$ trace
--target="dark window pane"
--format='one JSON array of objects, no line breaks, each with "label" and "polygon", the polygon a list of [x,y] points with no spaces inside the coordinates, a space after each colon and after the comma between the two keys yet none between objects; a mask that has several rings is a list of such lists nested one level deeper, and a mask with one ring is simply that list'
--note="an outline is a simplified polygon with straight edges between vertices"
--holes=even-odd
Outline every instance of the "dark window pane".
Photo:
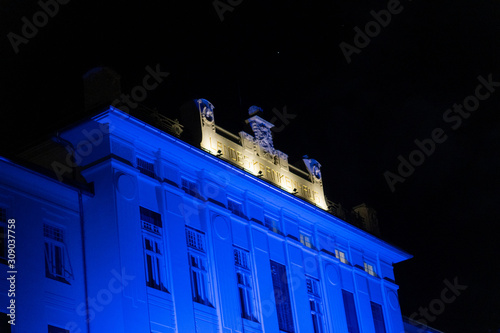
[{"label": "dark window pane", "polygon": [[148,280],[147,282],[149,287],[154,287],[154,282],[152,266],[152,259],[150,255],[146,255],[147,274],[147,278]]},{"label": "dark window pane", "polygon": [[283,331],[293,333],[294,329],[291,305],[289,294],[288,285],[285,266],[271,260],[271,269],[274,292],[276,305],[276,309],[278,317],[279,329]]},{"label": "dark window pane", "polygon": [[55,271],[56,275],[61,276],[63,275],[63,256],[61,247],[56,246],[54,247],[55,251]]},{"label": "dark window pane", "polygon": [[140,207],[140,216],[141,220],[149,223],[154,225],[158,227],[162,227],[161,215],[160,214],[147,209],[143,207]]},{"label": "dark window pane", "polygon": [[374,323],[375,329],[375,333],[386,333],[385,324],[383,314],[382,306],[379,304],[372,302],[371,303],[371,307]]},{"label": "dark window pane", "polygon": [[349,333],[359,333],[359,329],[354,300],[354,298],[353,294],[345,290],[342,290],[342,293],[343,299],[346,315],[347,324]]}]

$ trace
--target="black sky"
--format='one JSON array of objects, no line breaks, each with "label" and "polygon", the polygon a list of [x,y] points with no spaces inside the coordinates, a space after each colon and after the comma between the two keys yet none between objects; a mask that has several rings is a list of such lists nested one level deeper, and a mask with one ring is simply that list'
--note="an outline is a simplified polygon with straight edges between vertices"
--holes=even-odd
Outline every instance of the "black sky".
[{"label": "black sky", "polygon": [[[461,104],[467,96],[474,95],[479,75],[500,83],[500,1],[401,1],[402,9],[348,64],[339,46],[342,41],[353,45],[356,26],[363,30],[366,23],[374,19],[369,11],[387,9],[388,1],[244,1],[225,12],[221,21],[212,1],[146,1],[127,3],[116,1],[71,1],[59,7],[58,11],[16,54],[7,36],[11,32],[21,35],[24,15],[29,21],[41,7],[36,1],[5,1],[0,3],[1,154],[10,155],[32,142],[84,116],[82,75],[95,66],[108,66],[120,74],[124,93],[142,82],[146,66],[158,66],[171,75],[143,102],[167,115],[176,115],[180,105],[193,98],[206,98],[214,104],[216,123],[235,133],[243,128],[249,105],[259,105],[271,120],[273,108],[296,116],[275,137],[275,147],[287,153],[292,162],[307,154],[321,162],[327,197],[350,207],[364,201],[377,209],[384,239],[414,255],[413,259],[395,266],[403,315],[409,315],[439,298],[446,278],[469,287],[430,324],[446,332],[487,332],[500,328],[500,273],[497,256],[499,252],[497,208],[499,204],[500,87],[479,105],[478,109],[455,130],[443,120],[443,114],[456,103]],[[434,128],[441,128],[447,137],[404,183],[398,183],[392,193],[384,178],[384,171],[397,172],[399,154],[406,158],[416,147],[414,140],[429,139]]]}]

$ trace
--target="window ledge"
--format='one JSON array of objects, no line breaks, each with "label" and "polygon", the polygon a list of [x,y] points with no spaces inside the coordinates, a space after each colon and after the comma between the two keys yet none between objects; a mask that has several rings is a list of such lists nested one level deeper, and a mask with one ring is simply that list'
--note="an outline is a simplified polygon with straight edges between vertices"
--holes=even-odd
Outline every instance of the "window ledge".
[{"label": "window ledge", "polygon": [[243,325],[257,330],[261,330],[262,328],[261,324],[257,321],[249,320],[251,319],[242,318],[243,320]]},{"label": "window ledge", "polygon": [[193,301],[193,303],[194,309],[199,311],[211,314],[216,316],[217,315],[217,311],[212,305],[208,305],[196,302],[197,301]]}]

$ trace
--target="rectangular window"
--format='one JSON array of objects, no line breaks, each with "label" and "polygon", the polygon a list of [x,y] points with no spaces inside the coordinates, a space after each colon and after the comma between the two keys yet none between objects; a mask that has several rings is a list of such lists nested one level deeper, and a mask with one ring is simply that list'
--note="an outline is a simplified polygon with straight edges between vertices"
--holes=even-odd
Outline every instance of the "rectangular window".
[{"label": "rectangular window", "polygon": [[273,219],[267,216],[265,216],[264,221],[264,225],[270,230],[276,233],[280,233],[278,222],[276,219]]},{"label": "rectangular window", "polygon": [[7,212],[5,208],[0,208],[0,263],[1,263],[7,264],[7,260],[8,251],[7,253],[8,239],[8,235],[7,216]]},{"label": "rectangular window", "polygon": [[373,265],[371,265],[365,262],[364,265],[364,270],[369,274],[372,276],[377,276],[375,271]]},{"label": "rectangular window", "polygon": [[307,290],[308,294],[315,296],[319,296],[319,281],[316,280],[311,278],[306,278],[306,282]]},{"label": "rectangular window", "polygon": [[228,209],[234,214],[238,216],[243,218],[245,217],[243,213],[243,206],[241,203],[228,199]]},{"label": "rectangular window", "polygon": [[339,251],[341,250],[336,249],[335,252],[335,257],[341,262],[345,264],[348,264],[348,260],[347,260],[345,252]]},{"label": "rectangular window", "polygon": [[167,292],[166,283],[166,275],[164,249],[162,233],[162,228],[161,215],[143,207],[140,207],[140,214],[142,233],[144,258],[145,264],[146,282],[146,286],[159,290]]},{"label": "rectangular window", "polygon": [[204,249],[204,234],[198,231],[186,227],[186,237],[188,249],[188,257],[190,268],[190,273],[192,289],[193,301],[204,305],[213,306],[212,301],[211,282],[208,270],[208,259]]},{"label": "rectangular window", "polygon": [[182,182],[181,184],[182,188],[185,192],[186,193],[197,198],[202,199],[202,197],[199,191],[197,183],[190,181],[186,179],[182,178]]},{"label": "rectangular window", "polygon": [[136,160],[137,164],[137,168],[140,172],[141,173],[146,175],[152,178],[156,178],[154,163],[148,162],[140,158],[137,158]]},{"label": "rectangular window", "polygon": [[270,260],[272,279],[275,299],[277,316],[278,316],[279,329],[286,332],[293,333],[294,331],[291,303],[289,292],[285,266]]},{"label": "rectangular window", "polygon": [[322,303],[320,294],[319,289],[319,281],[311,278],[306,278],[307,292],[308,292],[311,314],[313,325],[314,333],[324,333],[323,322]]},{"label": "rectangular window", "polygon": [[165,280],[166,280],[164,264],[163,247],[163,242],[158,238],[143,234],[144,256],[145,261],[146,279],[146,285],[152,288],[163,291],[167,291]]},{"label": "rectangular window", "polygon": [[343,301],[346,315],[346,319],[348,328],[348,333],[359,333],[359,327],[358,323],[354,298],[353,294],[345,290],[342,290]]},{"label": "rectangular window", "polygon": [[202,252],[205,252],[204,245],[204,234],[189,228],[186,228],[186,235],[187,243],[188,247],[195,249]]},{"label": "rectangular window", "polygon": [[233,249],[236,272],[238,290],[240,301],[241,311],[241,317],[249,320],[257,321],[255,307],[256,309],[255,295],[254,295],[252,274],[249,267],[249,253],[243,249],[235,248]]},{"label": "rectangular window", "polygon": [[313,248],[312,242],[311,240],[311,236],[303,233],[301,231],[300,236],[300,242],[305,246],[309,248]]},{"label": "rectangular window", "polygon": [[69,330],[60,328],[55,326],[49,325],[48,326],[48,333],[70,333],[70,331]]},{"label": "rectangular window", "polygon": [[160,214],[142,207],[140,207],[140,211],[141,227],[142,229],[158,235],[161,235],[162,225],[161,216]]},{"label": "rectangular window", "polygon": [[383,310],[381,305],[373,302],[369,302],[371,303],[371,307],[374,323],[375,329],[375,333],[386,333],[385,323],[384,321]]},{"label": "rectangular window", "polygon": [[249,269],[248,258],[248,252],[244,250],[236,248],[234,250],[234,257],[235,265],[238,267],[240,267],[248,270]]},{"label": "rectangular window", "polygon": [[45,254],[45,265],[46,277],[69,284],[69,278],[73,279],[73,274],[66,245],[64,242],[64,229],[45,224],[43,226],[45,242],[45,246],[44,250]]}]

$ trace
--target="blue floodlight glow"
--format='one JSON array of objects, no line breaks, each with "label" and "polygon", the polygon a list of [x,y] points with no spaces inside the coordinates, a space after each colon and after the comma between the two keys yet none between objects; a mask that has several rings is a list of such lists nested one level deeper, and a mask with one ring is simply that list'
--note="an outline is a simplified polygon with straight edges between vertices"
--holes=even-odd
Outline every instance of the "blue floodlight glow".
[{"label": "blue floodlight glow", "polygon": [[[331,214],[303,198],[303,189],[287,192],[266,179],[269,170],[251,173],[233,163],[185,142],[116,108],[112,108],[59,134],[74,147],[69,153],[63,145],[61,155],[34,154],[36,163],[49,165],[49,173],[41,173],[4,158],[0,159],[0,230],[5,238],[15,227],[15,243],[6,238],[0,243],[0,280],[10,281],[11,293],[6,282],[0,294],[0,309],[15,326],[0,324],[4,332],[200,332],[374,332],[400,333],[404,330],[392,265],[408,259],[410,255]],[[318,161],[308,159],[312,180],[305,180],[318,187],[322,179]],[[70,179],[83,179],[86,184],[75,185]],[[282,154],[273,161],[286,162]],[[205,106],[213,107],[208,101],[202,100]]]}]

